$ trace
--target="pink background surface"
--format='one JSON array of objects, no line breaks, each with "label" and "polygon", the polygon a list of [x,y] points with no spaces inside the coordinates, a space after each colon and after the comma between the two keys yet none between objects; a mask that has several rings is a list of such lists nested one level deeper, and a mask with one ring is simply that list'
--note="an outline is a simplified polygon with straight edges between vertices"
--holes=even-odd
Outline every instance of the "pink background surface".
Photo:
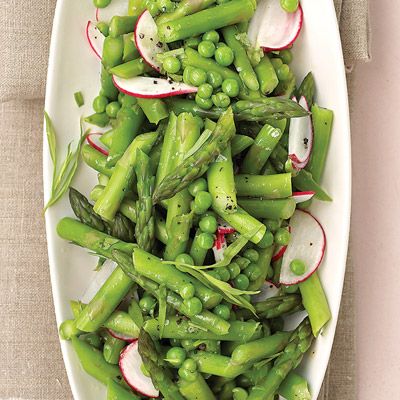
[{"label": "pink background surface", "polygon": [[357,347],[357,378],[359,393],[358,400],[394,400],[400,398],[400,240],[400,195],[399,158],[400,140],[399,123],[397,117],[400,110],[400,49],[399,0],[372,0],[371,4],[372,34],[372,48],[373,62],[355,67],[353,80],[352,123],[353,169],[352,253],[355,270]]}]

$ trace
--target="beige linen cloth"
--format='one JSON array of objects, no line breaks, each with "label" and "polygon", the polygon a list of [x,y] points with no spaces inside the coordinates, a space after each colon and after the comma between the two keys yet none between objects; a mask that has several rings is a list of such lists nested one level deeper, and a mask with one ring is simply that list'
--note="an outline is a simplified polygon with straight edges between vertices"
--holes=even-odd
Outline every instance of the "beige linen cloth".
[{"label": "beige linen cloth", "polygon": [[[0,337],[0,399],[53,400],[72,399],[60,352],[52,302],[42,210],[42,124],[43,102],[50,32],[56,0],[23,1],[19,0],[0,0],[0,20],[2,24],[0,31],[0,147],[1,151],[0,166],[1,176],[0,201],[0,319],[2,326]],[[354,310],[352,304],[352,269],[349,263],[337,336],[330,365],[320,400],[355,400],[354,363]],[[369,59],[368,37],[369,37],[367,0],[334,0],[340,23],[346,64],[350,67],[356,61]]]}]

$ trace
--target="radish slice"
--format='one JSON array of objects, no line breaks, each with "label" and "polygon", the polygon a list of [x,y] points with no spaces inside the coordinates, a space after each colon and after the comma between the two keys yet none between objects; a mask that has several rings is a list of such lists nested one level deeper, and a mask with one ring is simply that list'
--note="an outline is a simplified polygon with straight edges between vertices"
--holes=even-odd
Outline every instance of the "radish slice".
[{"label": "radish slice", "polygon": [[122,92],[131,96],[142,98],[162,98],[186,94],[192,93],[196,93],[198,89],[197,87],[191,86],[184,83],[176,82],[169,79],[144,77],[137,77],[129,79],[124,79],[113,75],[114,85]]},{"label": "radish slice", "polygon": [[224,234],[218,232],[214,243],[213,250],[214,255],[216,263],[224,259],[224,253],[227,247],[227,243]]},{"label": "radish slice", "polygon": [[106,260],[99,271],[96,272],[94,278],[90,283],[82,297],[81,301],[86,304],[90,302],[112,273],[115,269],[117,265],[114,261]]},{"label": "radish slice", "polygon": [[282,258],[287,248],[287,246],[279,246],[275,252],[272,258],[272,262],[278,261],[281,257]]},{"label": "radish slice", "polygon": [[300,5],[297,11],[293,13],[289,13],[283,10],[278,0],[259,0],[256,11],[250,23],[248,32],[249,38],[253,45],[262,47],[266,51],[275,51],[285,49],[289,47],[295,42],[299,35],[303,24],[303,11]]},{"label": "radish slice", "polygon": [[149,11],[145,10],[140,16],[136,24],[134,37],[137,49],[145,62],[158,72],[160,72],[162,68],[162,64],[157,59],[157,54],[163,53],[169,50],[168,46],[160,41],[158,34],[158,29],[155,21]]},{"label": "radish slice", "polygon": [[138,339],[130,336],[124,335],[116,331],[107,328],[107,329],[111,336],[117,339],[119,339],[127,342],[130,343],[131,343]]},{"label": "radish slice", "polygon": [[86,36],[89,44],[95,55],[100,59],[102,58],[102,55],[105,37],[104,36],[98,29],[95,22],[89,21],[88,22],[86,28]]},{"label": "radish slice", "polygon": [[306,191],[304,192],[293,192],[292,196],[296,203],[297,204],[310,200],[314,197],[315,193],[314,191]]},{"label": "radish slice", "polygon": [[[292,119],[290,124],[289,133],[289,158],[292,162],[293,166],[298,170],[303,169],[307,164],[310,158],[313,144],[313,129],[311,117],[310,115],[304,117]],[[300,99],[299,104],[308,111],[310,111],[309,105],[303,95]]]},{"label": "radish slice", "polygon": [[266,280],[260,290],[260,291],[261,292],[256,295],[252,296],[252,301],[255,303],[267,300],[268,299],[279,295],[280,293],[280,288],[277,286],[271,281]]},{"label": "radish slice", "polygon": [[[297,284],[302,282],[309,278],[318,268],[324,256],[326,245],[326,238],[325,233],[320,223],[309,213],[304,211],[296,210],[290,221],[291,231],[291,240],[283,256],[280,279],[280,283],[288,286]],[[306,271],[301,275],[294,274],[290,267],[290,263],[295,259],[300,259],[306,264]]]},{"label": "radish slice", "polygon": [[102,21],[108,23],[110,22],[113,16],[126,16],[128,13],[128,6],[129,0],[112,0],[112,1],[109,6],[108,6],[104,8],[97,8],[96,11],[96,21]]},{"label": "radish slice", "polygon": [[141,371],[142,360],[138,350],[138,340],[135,340],[128,346],[124,350],[121,354],[119,361],[119,366],[125,380],[130,387],[137,392],[145,396],[152,398],[157,398],[159,395],[159,391],[155,388],[151,379],[143,374],[142,369]]},{"label": "radish slice", "polygon": [[235,233],[236,230],[226,222],[223,220],[219,218],[218,219],[218,233],[226,235],[226,234],[230,234]]},{"label": "radish slice", "polygon": [[98,151],[107,156],[109,155],[109,153],[108,148],[100,141],[100,137],[103,135],[100,133],[92,133],[88,135],[86,139],[89,145]]}]

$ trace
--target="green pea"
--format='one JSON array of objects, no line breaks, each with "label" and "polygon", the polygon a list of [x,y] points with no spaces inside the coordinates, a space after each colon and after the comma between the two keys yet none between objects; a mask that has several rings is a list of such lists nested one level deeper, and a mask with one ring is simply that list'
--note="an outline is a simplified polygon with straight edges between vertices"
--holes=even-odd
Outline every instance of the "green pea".
[{"label": "green pea", "polygon": [[169,12],[173,11],[175,7],[173,2],[170,0],[157,0],[157,4],[162,13]]},{"label": "green pea", "polygon": [[216,44],[217,43],[219,42],[220,38],[220,36],[218,32],[214,30],[210,31],[209,31],[203,34],[203,38],[202,36],[203,41],[210,41]]},{"label": "green pea", "polygon": [[189,371],[189,372],[193,372],[197,371],[197,364],[194,359],[188,358],[183,362],[182,367],[183,368]]},{"label": "green pea", "polygon": [[257,264],[253,263],[252,263],[242,272],[248,277],[250,281],[254,281],[258,279],[261,275],[261,270]]},{"label": "green pea", "polygon": [[118,101],[116,101],[109,103],[106,107],[106,111],[107,115],[111,118],[116,118],[118,113],[121,108],[121,107]]},{"label": "green pea", "polygon": [[154,308],[156,304],[156,300],[153,297],[146,295],[140,299],[139,304],[140,307],[143,313],[148,313]]},{"label": "green pea", "polygon": [[229,268],[224,267],[220,267],[219,269],[218,267],[218,272],[220,276],[222,281],[226,282],[230,280],[230,273],[228,269]]},{"label": "green pea", "polygon": [[195,68],[191,71],[190,76],[190,80],[191,84],[198,87],[203,84],[206,83],[207,79],[207,74],[204,70],[197,68]]},{"label": "green pea", "polygon": [[188,371],[188,370],[181,367],[178,371],[178,375],[184,380],[188,381],[189,382],[195,382],[198,378],[198,373],[197,371],[193,372]]},{"label": "green pea", "polygon": [[204,216],[201,220],[200,219],[199,226],[202,231],[203,232],[212,234],[215,233],[218,227],[218,224],[216,218],[212,216]]},{"label": "green pea", "polygon": [[293,60],[293,55],[290,49],[286,49],[281,51],[280,50],[280,55],[279,55],[283,62],[283,63],[288,64],[290,64]]},{"label": "green pea", "polygon": [[183,299],[188,300],[193,298],[195,294],[195,286],[189,283],[185,285],[180,289],[180,294]]},{"label": "green pea", "polygon": [[245,269],[250,263],[250,262],[251,261],[246,258],[242,257],[238,257],[235,261],[239,266],[241,270]]},{"label": "green pea", "polygon": [[213,235],[206,233],[202,233],[198,236],[197,240],[198,240],[199,247],[205,250],[208,250],[212,248],[214,244],[214,239]]},{"label": "green pea", "polygon": [[104,8],[108,6],[111,2],[111,0],[93,0],[93,3],[96,8]]},{"label": "green pea", "polygon": [[246,400],[248,397],[248,392],[244,389],[240,387],[237,387],[232,390],[233,398],[233,400]]},{"label": "green pea", "polygon": [[276,72],[283,64],[283,61],[279,58],[273,58],[272,57],[271,62]]},{"label": "green pea", "polygon": [[213,309],[213,313],[221,318],[225,320],[229,320],[230,318],[231,311],[229,307],[223,304],[219,304]]},{"label": "green pea", "polygon": [[206,179],[202,178],[199,178],[189,185],[188,189],[190,194],[194,197],[201,191],[207,191],[208,189],[208,185]]},{"label": "green pea", "polygon": [[169,340],[169,341],[172,347],[180,347],[180,340],[172,338],[170,339]]},{"label": "green pea", "polygon": [[100,96],[95,97],[95,98],[93,101],[93,108],[96,113],[101,113],[105,112],[106,108],[108,104],[108,100],[107,97],[98,95]]},{"label": "green pea", "polygon": [[222,89],[225,94],[232,98],[235,97],[237,97],[239,95],[240,89],[238,81],[236,79],[228,78],[230,79],[225,79],[222,84]]},{"label": "green pea", "polygon": [[213,91],[213,87],[208,83],[204,83],[199,87],[198,92],[197,94],[203,99],[207,99],[211,98]]},{"label": "green pea", "polygon": [[275,232],[280,228],[281,224],[281,220],[267,219],[263,221],[265,226],[266,226],[269,231],[274,232]]},{"label": "green pea", "polygon": [[194,201],[194,212],[199,215],[203,214],[211,207],[212,203],[212,197],[210,193],[205,191],[201,191],[196,194]]},{"label": "green pea", "polygon": [[209,98],[204,98],[202,97],[198,94],[196,94],[195,101],[197,105],[201,108],[205,110],[208,110],[212,108],[213,107],[213,103],[211,99]]},{"label": "green pea", "polygon": [[163,63],[163,67],[166,72],[171,74],[175,74],[179,72],[181,68],[181,63],[178,58],[171,56],[167,56],[169,57],[166,57]]},{"label": "green pea", "polygon": [[293,294],[298,292],[299,288],[300,287],[296,284],[297,285],[284,286],[282,287],[284,292],[288,294]]},{"label": "green pea", "polygon": [[124,100],[125,94],[121,92],[118,94],[118,101],[121,105],[123,102],[123,98]]},{"label": "green pea", "polygon": [[183,74],[183,79],[184,83],[191,85],[190,77],[194,68],[195,67],[188,66],[186,67],[185,68]]},{"label": "green pea", "polygon": [[230,104],[231,101],[229,96],[228,96],[224,93],[220,92],[212,96],[212,102],[213,102],[215,106],[222,108],[227,108]]},{"label": "green pea", "polygon": [[214,56],[216,49],[216,48],[215,44],[211,41],[207,40],[203,40],[198,46],[198,51],[200,55],[206,58],[210,58]]},{"label": "green pea", "polygon": [[287,12],[292,13],[296,11],[297,11],[299,4],[299,0],[280,0],[281,7]]},{"label": "green pea", "polygon": [[96,26],[97,26],[98,30],[103,34],[103,36],[107,37],[109,34],[109,25],[106,23],[101,21],[99,22],[98,22]]},{"label": "green pea", "polygon": [[220,280],[221,280],[221,278],[217,270],[211,270],[213,271],[209,271],[208,274],[209,275],[214,278]]},{"label": "green pea", "polygon": [[289,78],[290,69],[288,65],[286,64],[284,64],[278,68],[277,73],[278,79],[281,81],[287,81]]},{"label": "green pea", "polygon": [[247,276],[243,274],[239,274],[234,280],[234,284],[237,289],[242,290],[246,290],[249,286],[250,282],[248,277]]},{"label": "green pea", "polygon": [[200,37],[193,37],[195,38],[190,38],[186,40],[185,39],[184,46],[187,47],[194,48],[194,49],[198,48],[198,46],[201,42],[202,41]]},{"label": "green pea", "polygon": [[274,236],[275,243],[279,245],[284,246],[288,245],[290,241],[290,233],[288,230],[283,228],[279,228],[276,232]]},{"label": "green pea", "polygon": [[216,48],[225,47],[227,46],[227,44],[223,42],[220,42],[216,44]]},{"label": "green pea", "polygon": [[302,260],[298,259],[293,259],[290,264],[290,268],[293,273],[297,275],[302,275],[304,274],[306,270],[306,266],[304,262]]},{"label": "green pea", "polygon": [[260,242],[256,244],[261,248],[266,248],[271,246],[274,242],[274,236],[270,231],[266,231],[266,232]]},{"label": "green pea", "polygon": [[193,297],[189,299],[185,299],[183,302],[183,306],[185,310],[185,313],[190,317],[200,314],[202,312],[203,308],[202,302],[197,297]]},{"label": "green pea", "polygon": [[215,89],[219,88],[222,84],[223,80],[222,75],[217,72],[213,71],[209,71],[207,74],[207,80],[210,85]]},{"label": "green pea", "polygon": [[193,350],[196,346],[195,345],[195,341],[190,339],[184,339],[180,341],[182,347],[187,351]]},{"label": "green pea", "polygon": [[127,95],[125,95],[122,99],[122,106],[130,107],[137,104],[137,99],[135,97]]},{"label": "green pea", "polygon": [[256,263],[259,259],[259,253],[254,249],[247,249],[243,254],[243,256],[251,261],[251,262]]},{"label": "green pea", "polygon": [[176,262],[189,265],[194,265],[194,261],[192,257],[189,254],[183,253],[179,255],[178,255],[175,260]]},{"label": "green pea", "polygon": [[187,354],[185,350],[181,347],[171,347],[173,348],[169,349],[166,355],[166,360],[173,366],[177,368],[181,367],[186,358]]},{"label": "green pea", "polygon": [[223,46],[218,48],[215,52],[215,59],[219,65],[227,67],[229,66],[233,63],[234,59],[234,55],[233,50],[226,46]]},{"label": "green pea", "polygon": [[230,278],[233,279],[237,277],[240,273],[240,271],[241,271],[239,266],[236,262],[232,262],[232,263],[228,265],[228,269],[230,273]]}]

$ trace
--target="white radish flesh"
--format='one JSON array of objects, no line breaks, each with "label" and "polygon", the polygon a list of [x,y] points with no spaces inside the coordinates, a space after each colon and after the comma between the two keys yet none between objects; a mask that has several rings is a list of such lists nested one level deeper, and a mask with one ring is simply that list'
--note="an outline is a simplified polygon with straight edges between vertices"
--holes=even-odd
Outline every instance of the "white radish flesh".
[{"label": "white radish flesh", "polygon": [[303,11],[300,5],[295,13],[289,13],[283,10],[280,4],[279,0],[259,0],[256,11],[250,23],[248,32],[249,38],[253,45],[262,47],[266,51],[274,51],[286,49],[293,45],[300,33],[303,23]]},{"label": "white radish flesh", "polygon": [[[293,118],[291,121],[289,131],[289,157],[294,167],[298,170],[305,168],[310,158],[313,145],[313,129],[311,115],[299,118]],[[310,111],[309,106],[304,96],[299,99],[299,104],[308,111]]]},{"label": "white radish flesh", "polygon": [[252,297],[252,303],[256,303],[267,300],[267,299],[278,296],[280,294],[280,290],[278,286],[276,286],[273,282],[269,281],[265,281],[258,294],[253,296]]},{"label": "white radish flesh", "polygon": [[89,44],[92,50],[96,56],[100,59],[102,58],[102,55],[105,37],[103,35],[99,30],[96,25],[96,23],[91,21],[88,21],[86,28],[86,36]]},{"label": "white radish flesh", "polygon": [[[325,233],[321,225],[310,213],[300,210],[296,210],[290,221],[291,233],[291,239],[283,256],[280,278],[280,284],[291,286],[302,282],[309,278],[318,268],[321,263],[324,256],[326,245],[326,238]],[[292,261],[297,259],[302,261],[306,267],[305,273],[299,275],[295,274],[291,269],[290,265]]]},{"label": "white radish flesh", "polygon": [[138,350],[138,341],[136,340],[124,349],[120,357],[119,364],[122,374],[125,380],[130,387],[137,392],[145,396],[152,398],[157,398],[159,395],[159,391],[154,386],[151,378],[144,375],[141,369],[142,359]]},{"label": "white radish flesh", "polygon": [[192,93],[196,93],[199,88],[192,86],[179,82],[175,82],[169,79],[144,77],[138,77],[127,79],[120,78],[114,75],[113,77],[114,85],[122,92],[131,96],[142,98],[162,98],[186,94]]},{"label": "white radish flesh", "polygon": [[168,46],[160,41],[158,34],[158,29],[156,23],[148,10],[145,10],[140,16],[136,24],[134,37],[137,48],[144,61],[157,71],[160,72],[162,68],[162,64],[157,59],[157,54],[164,53],[169,50]]}]

